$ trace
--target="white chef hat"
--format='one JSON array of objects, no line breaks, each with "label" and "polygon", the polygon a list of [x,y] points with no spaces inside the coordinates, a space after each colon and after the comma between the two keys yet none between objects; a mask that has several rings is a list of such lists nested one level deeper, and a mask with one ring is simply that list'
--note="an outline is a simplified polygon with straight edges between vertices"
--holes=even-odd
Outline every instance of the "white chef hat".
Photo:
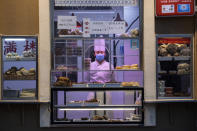
[{"label": "white chef hat", "polygon": [[105,51],[105,40],[103,39],[95,39],[94,42],[94,51]]}]

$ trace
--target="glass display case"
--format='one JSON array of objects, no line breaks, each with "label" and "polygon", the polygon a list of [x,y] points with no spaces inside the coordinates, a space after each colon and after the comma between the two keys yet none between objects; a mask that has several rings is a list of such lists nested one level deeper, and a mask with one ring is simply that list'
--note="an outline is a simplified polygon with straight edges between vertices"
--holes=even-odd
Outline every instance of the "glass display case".
[{"label": "glass display case", "polygon": [[175,99],[179,98],[181,99],[188,98],[192,98],[193,92],[193,44],[192,39],[193,39],[192,35],[183,34],[181,35],[157,35],[157,88],[157,94],[158,98],[163,99]]},{"label": "glass display case", "polygon": [[2,71],[1,77],[2,90],[1,88],[2,94],[2,99],[5,100],[30,100],[37,99],[37,56],[38,58],[37,51],[37,37],[35,36],[2,36],[1,39],[1,67],[2,67],[1,71]]},{"label": "glass display case", "polygon": [[85,1],[81,0],[56,0],[51,2],[51,10],[52,40],[51,49],[52,53],[51,88],[51,124],[108,124],[112,123],[119,124],[143,124],[144,120],[143,105],[144,92],[143,88],[144,84],[143,82],[142,49],[142,0],[108,0],[104,1],[100,0],[89,0]]}]

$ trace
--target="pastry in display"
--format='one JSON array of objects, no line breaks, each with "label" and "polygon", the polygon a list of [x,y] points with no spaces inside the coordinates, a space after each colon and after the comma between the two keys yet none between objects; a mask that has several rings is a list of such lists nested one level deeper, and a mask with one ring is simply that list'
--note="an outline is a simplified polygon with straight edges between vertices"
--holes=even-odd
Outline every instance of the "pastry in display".
[{"label": "pastry in display", "polygon": [[161,56],[169,56],[167,57],[174,56],[190,56],[191,52],[190,48],[186,46],[188,45],[184,44],[170,43],[169,43],[167,44],[163,44],[158,47],[158,55]]},{"label": "pastry in display", "polygon": [[58,77],[57,80],[53,85],[56,86],[72,86],[72,83],[68,77]]},{"label": "pastry in display", "polygon": [[125,87],[123,86],[135,86],[139,87],[140,86],[139,82],[123,82],[122,81],[121,86]]},{"label": "pastry in display", "polygon": [[90,119],[86,117],[82,117],[81,120],[88,120]]},{"label": "pastry in display", "polygon": [[20,60],[21,59],[21,55],[20,57],[17,53],[7,53],[6,58],[7,60],[11,59]]},{"label": "pastry in display", "polygon": [[5,79],[23,79],[21,80],[35,79],[36,74],[36,70],[33,68],[32,68],[29,70],[27,70],[23,67],[22,67],[18,69],[18,68],[14,66],[12,67],[5,72],[5,76],[4,74]]},{"label": "pastry in display", "polygon": [[58,70],[67,70],[68,68],[64,65],[59,65],[55,68]]},{"label": "pastry in display", "polygon": [[86,100],[84,101],[88,103],[95,102],[100,102],[98,100],[93,98],[94,99]]},{"label": "pastry in display", "polygon": [[186,63],[180,63],[179,65],[178,63],[177,69],[177,71],[178,69],[177,74],[181,74],[179,75],[184,74],[189,74],[190,72],[190,65]]},{"label": "pastry in display", "polygon": [[105,116],[103,116],[96,115],[92,117],[92,120],[108,120],[108,117],[104,115]]},{"label": "pastry in display", "polygon": [[129,33],[122,33],[120,36],[120,37],[127,38],[129,37],[134,38],[139,36],[139,29],[138,28],[134,28],[136,29],[132,29]]},{"label": "pastry in display", "polygon": [[73,30],[65,29],[61,29],[60,31],[59,29],[58,35],[61,35],[59,36],[64,35],[82,35],[83,33],[78,29]]},{"label": "pastry in display", "polygon": [[167,47],[166,46],[166,50],[169,51],[167,52],[173,56],[177,51],[177,45],[175,44],[169,43]]},{"label": "pastry in display", "polygon": [[36,50],[29,50],[27,51],[23,51],[23,57],[36,57]]},{"label": "pastry in display", "polygon": [[185,48],[181,50],[180,53],[182,56],[190,56],[191,53],[190,48]]},{"label": "pastry in display", "polygon": [[139,69],[138,64],[131,64],[133,65],[129,65],[117,66],[116,69],[119,70],[138,70]]}]

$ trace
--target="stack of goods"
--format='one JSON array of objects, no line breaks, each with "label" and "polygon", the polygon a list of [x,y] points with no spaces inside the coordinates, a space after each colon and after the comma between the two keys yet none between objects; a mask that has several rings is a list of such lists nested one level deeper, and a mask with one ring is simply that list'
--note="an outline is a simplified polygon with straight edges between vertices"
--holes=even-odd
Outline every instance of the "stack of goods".
[{"label": "stack of goods", "polygon": [[5,72],[4,77],[6,80],[35,80],[36,78],[35,79],[36,75],[36,70],[33,68],[32,68],[29,70],[27,70],[23,67],[19,69],[16,68],[18,67],[14,67],[14,66],[10,68],[10,69]]},{"label": "stack of goods", "polygon": [[108,120],[108,117],[104,115],[105,116],[103,116],[96,115],[92,117],[92,120]]},{"label": "stack of goods", "polygon": [[86,100],[85,99],[85,103],[89,103],[100,102],[98,100],[93,98],[94,99]]},{"label": "stack of goods", "polygon": [[191,52],[189,46],[188,48],[186,44],[175,44],[169,43],[167,44],[163,44],[158,47],[158,55],[161,56],[190,56]]},{"label": "stack of goods", "polygon": [[70,78],[64,77],[58,77],[57,81],[52,85],[57,86],[72,86],[72,82],[68,79]]},{"label": "stack of goods", "polygon": [[84,61],[85,65],[85,70],[90,70],[90,68],[91,58],[85,58],[85,63]]},{"label": "stack of goods", "polygon": [[21,55],[20,57],[17,53],[7,53],[6,58],[8,61],[9,59],[20,60],[21,59]]},{"label": "stack of goods", "polygon": [[82,55],[82,47],[66,47],[67,56],[68,55],[78,55],[78,56]]},{"label": "stack of goods", "polygon": [[158,94],[160,97],[164,97],[165,95],[165,81],[161,80],[159,81],[158,82],[158,92],[159,90]]},{"label": "stack of goods", "polygon": [[70,66],[68,67],[64,65],[59,65],[55,68],[58,70],[67,71],[65,70],[75,71],[79,69],[75,66]]},{"label": "stack of goods", "polygon": [[139,69],[138,64],[131,64],[133,65],[129,65],[117,66],[116,69],[119,70],[138,70]]},{"label": "stack of goods", "polygon": [[21,93],[20,94],[21,99],[22,98],[31,97],[35,97],[35,89],[23,89]]},{"label": "stack of goods", "polygon": [[139,36],[139,29],[138,28],[134,28],[136,29],[132,29],[129,33],[124,33],[119,36],[125,38],[130,37],[134,38]]},{"label": "stack of goods", "polygon": [[36,57],[36,50],[29,50],[27,51],[23,51],[23,57]]},{"label": "stack of goods", "polygon": [[59,65],[55,68],[58,70],[67,70],[67,67],[64,65]]},{"label": "stack of goods", "polygon": [[61,29],[60,31],[59,29],[58,35],[61,35],[59,36],[64,35],[82,35],[83,33],[78,29],[73,30],[65,29]]},{"label": "stack of goods", "polygon": [[165,96],[168,97],[172,97],[173,95],[173,87],[166,87],[165,90]]},{"label": "stack of goods", "polygon": [[139,87],[140,86],[139,82],[123,82],[122,81],[121,86],[125,87],[126,86],[134,86]]},{"label": "stack of goods", "polygon": [[63,48],[55,48],[55,52],[56,56],[60,56],[64,54]]},{"label": "stack of goods", "polygon": [[177,74],[181,75],[182,74],[189,74],[190,72],[190,65],[186,63],[180,63],[182,64],[178,64],[177,69],[177,71],[178,69]]}]

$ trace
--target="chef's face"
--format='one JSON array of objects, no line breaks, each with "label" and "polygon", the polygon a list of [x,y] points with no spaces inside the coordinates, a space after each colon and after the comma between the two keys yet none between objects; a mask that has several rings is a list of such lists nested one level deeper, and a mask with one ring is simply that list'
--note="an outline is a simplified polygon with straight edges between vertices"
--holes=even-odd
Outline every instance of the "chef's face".
[{"label": "chef's face", "polygon": [[103,54],[105,57],[105,51],[95,51],[95,56],[98,54]]}]

